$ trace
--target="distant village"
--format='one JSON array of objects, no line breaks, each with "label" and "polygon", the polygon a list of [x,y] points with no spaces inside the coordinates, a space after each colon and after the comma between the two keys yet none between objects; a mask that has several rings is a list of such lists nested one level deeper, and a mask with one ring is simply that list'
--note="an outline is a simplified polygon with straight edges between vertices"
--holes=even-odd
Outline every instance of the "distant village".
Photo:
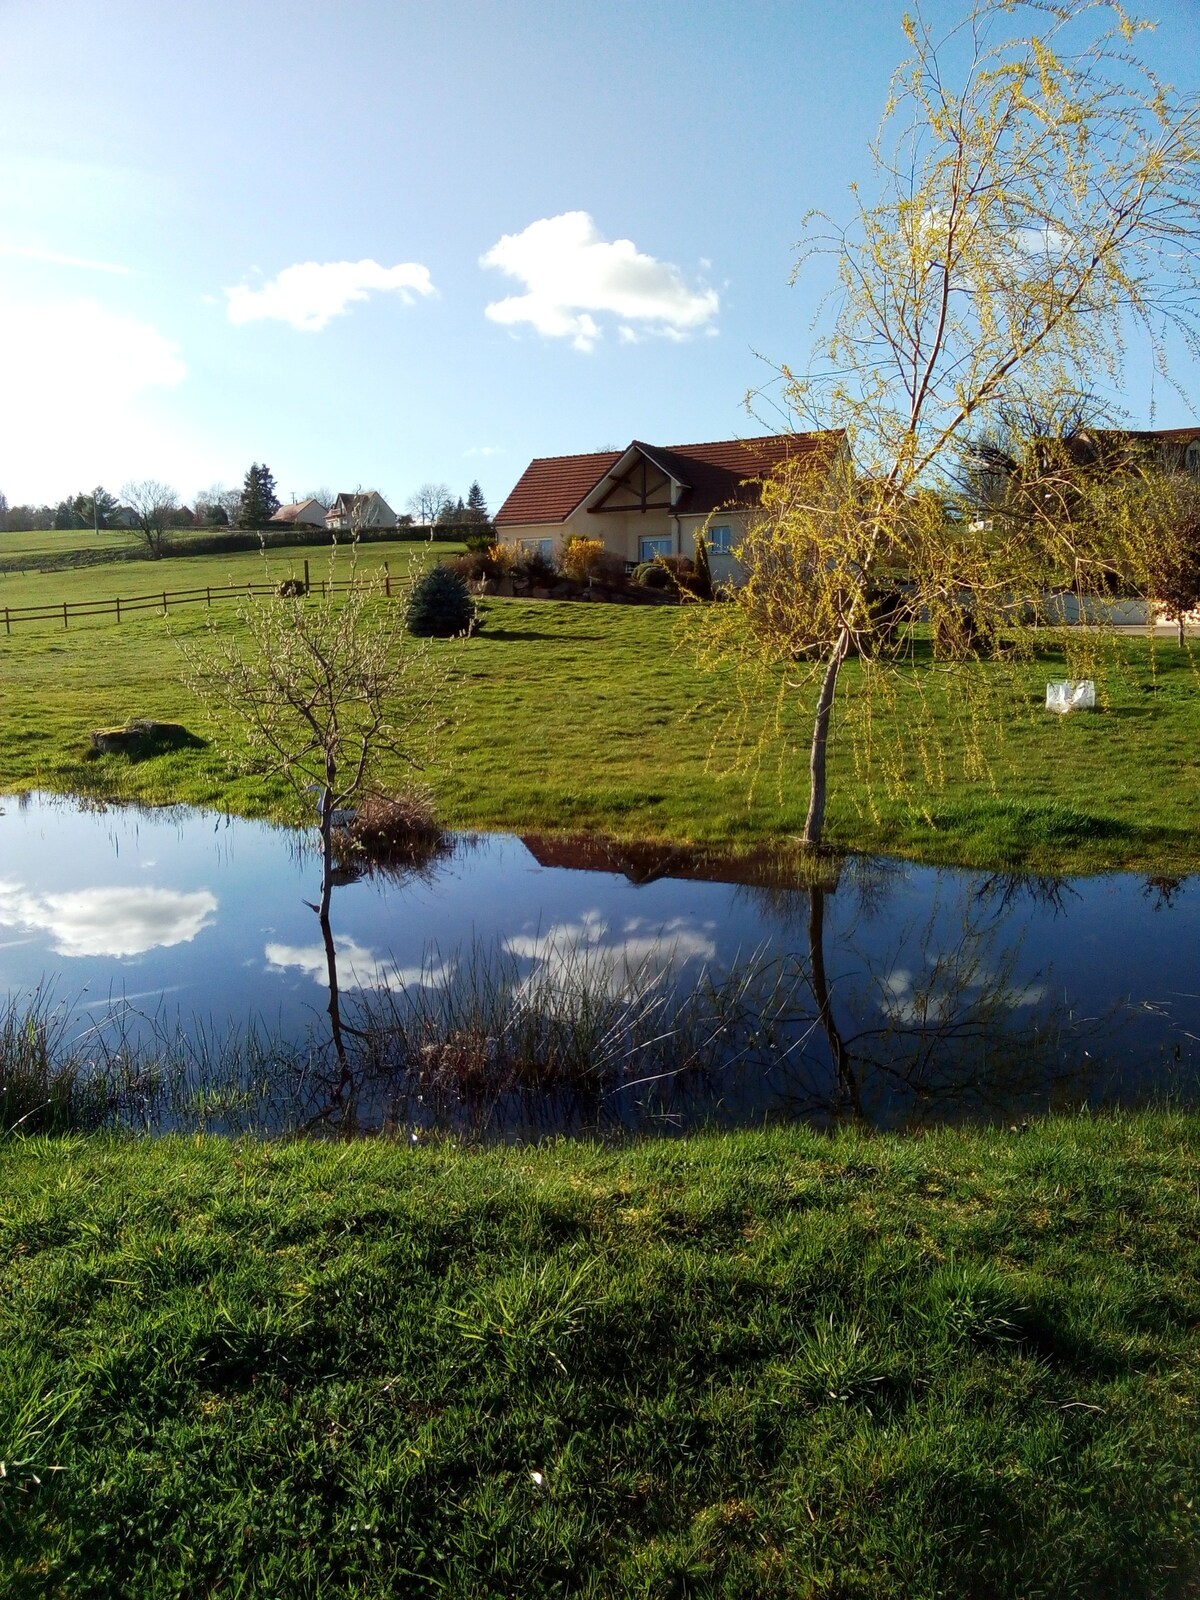
[{"label": "distant village", "polygon": [[117,495],[99,487],[78,493],[55,504],[10,504],[0,491],[0,531],[23,532],[38,530],[131,530],[149,534],[191,528],[325,528],[334,534],[422,527],[482,527],[489,524],[488,506],[478,483],[473,481],[465,496],[456,496],[445,483],[425,483],[407,498],[404,511],[396,511],[377,488],[335,492],[321,488],[283,505],[279,500],[270,468],[255,462],[248,470],[241,489],[218,484],[197,493],[189,506],[171,485],[151,479],[126,482]]}]

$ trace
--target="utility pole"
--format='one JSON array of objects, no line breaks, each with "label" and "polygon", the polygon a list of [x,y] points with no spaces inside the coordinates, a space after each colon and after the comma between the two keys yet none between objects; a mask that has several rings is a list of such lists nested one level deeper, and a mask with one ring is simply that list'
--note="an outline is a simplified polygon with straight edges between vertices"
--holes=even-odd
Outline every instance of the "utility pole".
[{"label": "utility pole", "polygon": [[100,486],[95,486],[93,493],[93,517],[94,533],[98,538],[98,496],[101,491]]}]

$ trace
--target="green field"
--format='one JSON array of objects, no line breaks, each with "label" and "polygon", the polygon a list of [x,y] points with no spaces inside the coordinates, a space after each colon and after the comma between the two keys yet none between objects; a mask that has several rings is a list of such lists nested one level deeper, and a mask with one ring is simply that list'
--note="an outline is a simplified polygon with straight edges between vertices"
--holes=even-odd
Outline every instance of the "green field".
[{"label": "green field", "polygon": [[[328,574],[330,550],[314,545],[260,551],[241,551],[222,554],[174,554],[158,560],[110,560],[104,563],[40,571],[33,560],[26,571],[0,571],[0,607],[18,608],[68,605],[209,587],[232,588],[302,575],[307,561],[313,582]],[[462,547],[447,543],[432,545],[426,540],[395,540],[363,544],[358,568],[363,575],[375,575],[386,562],[397,576],[435,561]],[[79,533],[67,533],[0,536],[34,540],[79,540]],[[71,619],[74,626],[112,626],[112,618]],[[57,625],[44,622],[21,622],[12,624],[21,633]],[[115,541],[126,536],[111,534],[100,538]]]},{"label": "green field", "polygon": [[[769,687],[738,734],[727,714],[741,702],[731,672],[700,673],[690,635],[694,614],[671,609],[494,600],[484,603],[485,629],[469,642],[446,644],[459,676],[437,765],[427,773],[447,824],[502,829],[599,830],[643,839],[691,840],[738,848],[788,840],[800,832],[807,803],[806,724],[790,701],[777,731]],[[925,672],[903,681],[894,704],[877,706],[875,747],[907,769],[908,785],[897,790],[855,771],[856,742],[844,725],[859,696],[860,665],[847,664],[832,744],[829,843],[840,848],[905,854],[931,861],[1075,871],[1127,867],[1165,876],[1200,867],[1200,684],[1190,651],[1130,638],[1102,686],[1102,710],[1061,720],[1039,710],[1047,678],[1065,675],[1064,663],[1052,653],[1007,677],[973,740],[986,770],[969,768],[952,698],[955,679]],[[282,783],[242,774],[220,744],[133,764],[123,757],[85,760],[88,730],[139,715],[178,720],[215,742],[222,732],[182,688],[177,636],[194,637],[210,616],[234,627],[234,606],[177,609],[167,618],[144,612],[117,627],[109,617],[63,628],[45,623],[0,635],[0,789],[42,787],[157,802],[184,800],[256,814],[294,815],[294,803]],[[248,581],[263,571],[261,555],[187,558],[3,581],[24,599],[104,597],[130,574],[153,573],[155,589]],[[943,748],[932,758],[911,739],[920,686],[946,697],[938,716]],[[365,546],[363,568],[432,558],[428,545]],[[274,578],[302,569],[303,551],[272,556]],[[746,747],[770,732],[763,763],[746,765]]]},{"label": "green field", "polygon": [[128,530],[103,530],[98,533],[82,529],[61,530],[44,530],[14,531],[0,530],[0,563],[6,569],[19,566],[35,571],[42,562],[70,560],[74,555],[86,560],[94,560],[101,556],[110,560],[117,560],[145,545],[140,535]]},{"label": "green field", "polygon": [[783,1131],[610,1150],[567,1144],[480,1153],[379,1143],[273,1146],[214,1140],[17,1140],[0,1145],[0,1589],[14,1600],[85,1596],[595,1596],[885,1600],[1187,1597],[1200,1594],[1200,1126],[1194,1118],[1150,1117],[1046,1122],[1019,1132],[944,1132],[918,1140]]}]

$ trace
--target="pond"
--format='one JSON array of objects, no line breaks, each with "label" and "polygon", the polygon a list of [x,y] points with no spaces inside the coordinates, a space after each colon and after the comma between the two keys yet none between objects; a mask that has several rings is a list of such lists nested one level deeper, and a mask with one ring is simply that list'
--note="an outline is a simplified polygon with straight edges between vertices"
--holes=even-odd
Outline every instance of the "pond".
[{"label": "pond", "polygon": [[53,1015],[64,1046],[109,1075],[112,1118],[154,1127],[407,1129],[414,1138],[435,1125],[500,1138],[560,1130],[756,1125],[779,1118],[857,1119],[883,1128],[977,1118],[1013,1120],[1058,1106],[1198,1099],[1200,893],[1195,882],[1121,875],[1065,880],[937,869],[862,857],[823,864],[818,877],[782,855],[735,861],[663,848],[619,848],[601,840],[462,835],[418,869],[372,876],[343,871],[332,894],[332,952],[350,1049],[332,1060],[328,1011],[331,955],[311,904],[319,898],[320,864],[306,835],[186,809],[97,808],[34,795],[5,800],[0,818],[0,987]]}]

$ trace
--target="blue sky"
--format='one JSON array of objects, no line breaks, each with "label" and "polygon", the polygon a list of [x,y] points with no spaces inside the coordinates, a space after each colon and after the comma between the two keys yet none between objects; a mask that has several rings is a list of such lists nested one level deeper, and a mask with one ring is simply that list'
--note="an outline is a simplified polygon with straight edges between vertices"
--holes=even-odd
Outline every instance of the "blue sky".
[{"label": "blue sky", "polygon": [[[172,483],[187,500],[214,481],[238,484],[252,459],[270,464],[282,494],[378,486],[398,508],[423,480],[443,480],[461,494],[475,476],[495,508],[531,456],[620,446],[635,436],[668,443],[758,433],[743,396],[770,376],[761,358],[804,365],[816,288],[788,285],[795,243],[810,207],[845,215],[848,183],[867,174],[866,148],[904,44],[894,1],[649,0],[336,0],[0,0],[0,487],[14,503],[152,475]],[[1171,78],[1200,60],[1200,9],[1195,0],[1158,0],[1159,31],[1146,51]],[[1136,416],[1149,410],[1148,360],[1132,349],[1128,399]],[[1160,424],[1189,420],[1181,400],[1159,391]],[[961,8],[934,0],[933,16]]]}]

